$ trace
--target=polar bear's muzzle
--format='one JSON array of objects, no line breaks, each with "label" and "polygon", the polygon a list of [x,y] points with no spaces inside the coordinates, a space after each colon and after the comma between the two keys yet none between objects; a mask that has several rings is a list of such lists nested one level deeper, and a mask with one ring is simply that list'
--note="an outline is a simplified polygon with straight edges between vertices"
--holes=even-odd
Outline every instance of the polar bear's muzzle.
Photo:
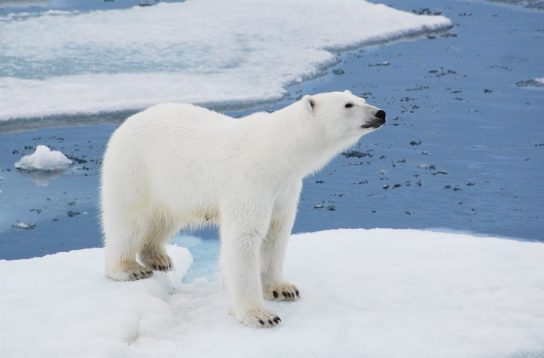
[{"label": "polar bear's muzzle", "polygon": [[385,124],[386,122],[386,112],[382,110],[378,110],[374,115],[374,117],[367,123],[366,123],[360,127],[366,129],[378,128]]}]

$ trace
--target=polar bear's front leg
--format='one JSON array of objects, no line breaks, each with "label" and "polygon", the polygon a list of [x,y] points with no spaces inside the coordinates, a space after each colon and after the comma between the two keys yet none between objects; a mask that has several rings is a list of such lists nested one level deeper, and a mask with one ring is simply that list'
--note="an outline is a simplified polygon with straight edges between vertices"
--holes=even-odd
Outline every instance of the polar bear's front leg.
[{"label": "polar bear's front leg", "polygon": [[300,291],[296,286],[286,281],[283,276],[283,269],[285,254],[288,242],[295,219],[297,206],[302,184],[301,182],[297,182],[286,188],[286,190],[279,196],[272,214],[271,224],[267,234],[261,245],[261,275],[264,297],[269,300],[284,301],[294,301],[300,299]]},{"label": "polar bear's front leg", "polygon": [[[224,280],[233,304],[233,313],[237,319],[248,326],[257,327],[271,327],[277,325],[281,320],[275,313],[265,308],[262,295],[262,286],[260,276],[260,245],[269,224],[271,209],[255,203],[246,204],[235,201],[222,209],[220,214],[221,220],[220,226],[221,242],[221,266]],[[255,201],[262,201],[262,197]]]},{"label": "polar bear's front leg", "polygon": [[261,276],[262,280],[264,297],[269,300],[284,301],[294,301],[300,299],[300,291],[296,286],[286,281],[283,276],[283,268],[286,249],[292,226],[288,219],[279,220],[278,218],[273,218],[270,228],[266,237],[261,246]]}]

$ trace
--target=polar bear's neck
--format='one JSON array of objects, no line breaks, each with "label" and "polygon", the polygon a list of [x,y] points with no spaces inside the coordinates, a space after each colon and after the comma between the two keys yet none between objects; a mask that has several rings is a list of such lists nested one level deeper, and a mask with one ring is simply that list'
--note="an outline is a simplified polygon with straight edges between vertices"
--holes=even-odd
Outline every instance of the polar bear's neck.
[{"label": "polar bear's neck", "polygon": [[250,129],[247,134],[253,138],[248,138],[251,147],[261,163],[266,163],[266,170],[279,178],[304,177],[323,168],[335,155],[354,144],[359,139],[356,137],[333,141],[323,133],[321,128],[311,121],[316,121],[302,103],[298,102],[292,105],[271,114],[265,114],[257,115],[252,118],[247,118]]}]

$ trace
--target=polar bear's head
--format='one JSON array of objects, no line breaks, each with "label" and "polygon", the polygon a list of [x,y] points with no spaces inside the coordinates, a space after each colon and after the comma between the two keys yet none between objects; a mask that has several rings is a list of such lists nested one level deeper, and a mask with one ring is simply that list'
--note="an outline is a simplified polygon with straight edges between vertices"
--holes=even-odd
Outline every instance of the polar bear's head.
[{"label": "polar bear's head", "polygon": [[348,91],[342,92],[333,92],[317,94],[312,96],[304,96],[301,101],[305,105],[311,116],[316,123],[323,131],[326,136],[333,140],[340,140],[352,138],[358,138],[384,125],[386,121],[386,113],[382,110],[376,107],[370,105],[362,98],[354,95]]}]

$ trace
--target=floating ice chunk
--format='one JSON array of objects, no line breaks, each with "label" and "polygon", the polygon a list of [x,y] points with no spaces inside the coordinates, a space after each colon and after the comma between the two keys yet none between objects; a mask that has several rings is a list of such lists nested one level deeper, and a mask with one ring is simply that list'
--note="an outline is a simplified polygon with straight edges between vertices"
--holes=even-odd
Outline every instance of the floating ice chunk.
[{"label": "floating ice chunk", "polygon": [[542,78],[536,78],[527,80],[519,81],[515,84],[519,87],[544,87],[544,77],[540,77]]},{"label": "floating ice chunk", "polygon": [[34,223],[16,222],[18,223],[11,226],[14,228],[26,230],[31,230],[35,228],[36,226],[36,224]]},{"label": "floating ice chunk", "polygon": [[59,171],[68,169],[73,162],[65,156],[61,151],[53,151],[48,147],[44,145],[38,145],[34,153],[25,156],[15,163],[15,168],[30,171]]}]

